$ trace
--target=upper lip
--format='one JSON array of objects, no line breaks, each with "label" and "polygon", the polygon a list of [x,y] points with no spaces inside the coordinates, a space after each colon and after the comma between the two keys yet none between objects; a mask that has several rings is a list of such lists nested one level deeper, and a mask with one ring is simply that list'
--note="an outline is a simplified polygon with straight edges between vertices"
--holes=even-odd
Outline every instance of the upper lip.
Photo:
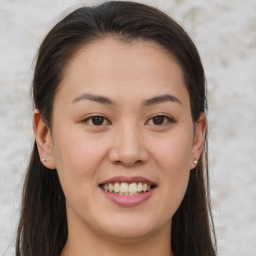
[{"label": "upper lip", "polygon": [[100,183],[100,185],[104,184],[113,183],[129,183],[127,184],[136,183],[145,183],[149,185],[156,185],[156,183],[149,179],[141,176],[134,176],[130,177],[124,176],[115,176]]}]

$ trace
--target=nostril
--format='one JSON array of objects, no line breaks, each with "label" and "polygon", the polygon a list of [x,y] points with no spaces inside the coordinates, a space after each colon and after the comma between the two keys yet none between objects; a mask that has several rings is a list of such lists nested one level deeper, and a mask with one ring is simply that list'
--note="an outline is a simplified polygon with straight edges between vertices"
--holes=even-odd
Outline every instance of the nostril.
[{"label": "nostril", "polygon": [[143,161],[142,160],[138,160],[134,163],[137,165],[143,164]]},{"label": "nostril", "polygon": [[125,162],[124,164],[128,167],[132,167],[143,164],[143,161],[141,160],[137,160],[135,161]]},{"label": "nostril", "polygon": [[119,165],[123,165],[129,167],[131,167],[143,164],[143,161],[141,160],[132,161],[122,160],[124,161],[120,160],[117,160],[113,162],[114,164]]},{"label": "nostril", "polygon": [[110,149],[109,148],[108,156],[109,160],[113,163],[118,164],[122,164],[129,167],[136,165],[139,165],[148,161],[149,157],[149,155],[142,141],[138,138],[138,134],[132,135],[134,134],[130,134],[130,130],[129,129],[129,134],[125,136],[117,136],[116,141],[114,138],[114,140]]},{"label": "nostril", "polygon": [[119,160],[118,160],[114,162],[115,164],[120,165],[123,163]]}]

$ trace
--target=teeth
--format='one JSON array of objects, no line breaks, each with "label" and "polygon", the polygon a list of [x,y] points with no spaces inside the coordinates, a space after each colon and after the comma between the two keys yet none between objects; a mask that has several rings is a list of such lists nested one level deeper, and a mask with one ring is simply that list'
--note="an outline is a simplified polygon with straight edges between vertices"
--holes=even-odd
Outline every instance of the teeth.
[{"label": "teeth", "polygon": [[129,193],[136,193],[137,191],[137,184],[136,183],[132,183],[130,184],[129,185]]},{"label": "teeth", "polygon": [[114,192],[116,192],[116,193],[120,191],[120,184],[119,183],[115,183],[114,186]]},{"label": "teeth", "polygon": [[108,190],[111,192],[113,192],[114,188],[113,184],[111,183],[109,184],[108,185]]},{"label": "teeth", "polygon": [[145,193],[147,190],[147,184],[143,184],[142,189]]},{"label": "teeth", "polygon": [[122,193],[127,193],[129,190],[128,184],[126,183],[121,183],[120,190]]},{"label": "teeth", "polygon": [[141,193],[149,191],[151,189],[151,185],[149,185],[145,183],[144,184],[140,182],[138,183],[133,183],[129,184],[124,182],[120,183],[117,182],[113,184],[112,183],[106,184],[103,185],[103,189],[112,193],[124,196],[133,196],[138,195]]},{"label": "teeth", "polygon": [[138,192],[141,192],[142,190],[142,185],[143,187],[142,183],[138,183],[137,189],[138,187]]}]

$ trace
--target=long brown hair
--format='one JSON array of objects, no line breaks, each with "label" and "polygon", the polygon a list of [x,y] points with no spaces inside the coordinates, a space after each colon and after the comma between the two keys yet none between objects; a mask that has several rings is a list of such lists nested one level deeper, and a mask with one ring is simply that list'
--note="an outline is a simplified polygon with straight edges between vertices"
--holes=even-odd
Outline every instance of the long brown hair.
[{"label": "long brown hair", "polygon": [[[52,28],[43,41],[39,49],[34,75],[32,87],[34,107],[40,111],[42,117],[49,127],[51,127],[53,104],[55,93],[61,81],[68,62],[81,47],[96,40],[111,36],[119,40],[131,41],[137,39],[150,40],[159,44],[175,57],[182,69],[186,87],[189,94],[192,118],[195,123],[202,112],[206,112],[207,108],[205,78],[203,67],[195,45],[185,31],[171,18],[157,9],[146,5],[133,2],[112,1],[93,7],[82,7],[72,12]],[[16,256],[51,256],[60,254],[67,240],[68,230],[65,203],[65,199],[56,170],[50,170],[43,166],[40,160],[36,143],[33,149],[24,184],[20,219],[17,232],[16,247]],[[207,141],[206,136],[204,150],[195,169],[190,172],[189,184],[183,201],[173,217],[172,224],[172,235],[171,246],[175,256],[216,256],[216,240],[210,205],[209,185],[208,176]]]}]

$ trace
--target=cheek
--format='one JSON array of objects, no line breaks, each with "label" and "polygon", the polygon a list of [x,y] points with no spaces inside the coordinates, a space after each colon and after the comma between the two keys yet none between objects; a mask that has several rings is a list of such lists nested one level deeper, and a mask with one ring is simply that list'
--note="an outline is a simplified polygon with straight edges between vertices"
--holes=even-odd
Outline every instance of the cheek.
[{"label": "cheek", "polygon": [[104,149],[98,145],[97,141],[81,136],[77,131],[76,135],[67,135],[64,137],[59,133],[55,138],[54,151],[55,155],[56,167],[62,188],[66,198],[66,204],[70,212],[78,212],[90,211],[90,207],[91,198],[94,198],[95,189],[92,189],[98,185],[95,178],[99,166],[100,166],[104,153]]},{"label": "cheek", "polygon": [[167,195],[167,198],[171,198],[175,199],[175,198],[179,201],[183,196],[185,192],[187,186],[190,170],[190,160],[191,150],[188,150],[189,147],[186,147],[181,143],[173,145],[174,146],[168,149],[166,147],[162,147],[158,152],[158,167],[161,172],[162,183],[164,188],[164,194]]},{"label": "cheek", "polygon": [[183,133],[176,133],[176,136],[170,136],[158,142],[157,146],[152,154],[155,156],[155,161],[159,170],[160,175],[161,195],[164,203],[161,210],[166,213],[167,217],[171,214],[171,216],[175,213],[179,206],[183,198],[186,191],[189,178],[190,170],[190,160],[192,149],[192,141],[193,139],[192,132],[185,132]]},{"label": "cheek", "polygon": [[104,158],[106,150],[103,146],[104,144],[99,145],[100,141],[94,139],[84,135],[84,132],[78,131],[70,133],[67,129],[63,131],[58,130],[55,134],[54,145],[54,155],[56,166],[60,180],[63,190],[67,197],[71,194],[67,191],[74,191],[75,186],[80,192],[84,191],[86,193],[81,193],[81,195],[91,193],[90,187],[96,183],[95,179],[95,175],[99,166]]},{"label": "cheek", "polygon": [[85,136],[84,133],[79,131],[70,133],[66,133],[62,132],[63,133],[56,134],[54,142],[54,155],[56,163],[57,169],[62,170],[71,171],[72,169],[72,174],[81,175],[85,175],[83,174],[89,173],[95,169],[91,166],[97,165],[99,161],[101,161],[102,156],[104,152],[103,144],[99,145],[99,141],[95,140],[89,136]]},{"label": "cheek", "polygon": [[193,133],[192,129],[190,130],[184,129],[184,131],[181,129],[177,129],[169,134],[167,134],[161,138],[156,138],[156,141],[152,140],[151,147],[150,145],[151,150],[156,162],[159,167],[167,176],[171,176],[177,173],[190,170],[190,161],[192,151],[193,137]]}]

